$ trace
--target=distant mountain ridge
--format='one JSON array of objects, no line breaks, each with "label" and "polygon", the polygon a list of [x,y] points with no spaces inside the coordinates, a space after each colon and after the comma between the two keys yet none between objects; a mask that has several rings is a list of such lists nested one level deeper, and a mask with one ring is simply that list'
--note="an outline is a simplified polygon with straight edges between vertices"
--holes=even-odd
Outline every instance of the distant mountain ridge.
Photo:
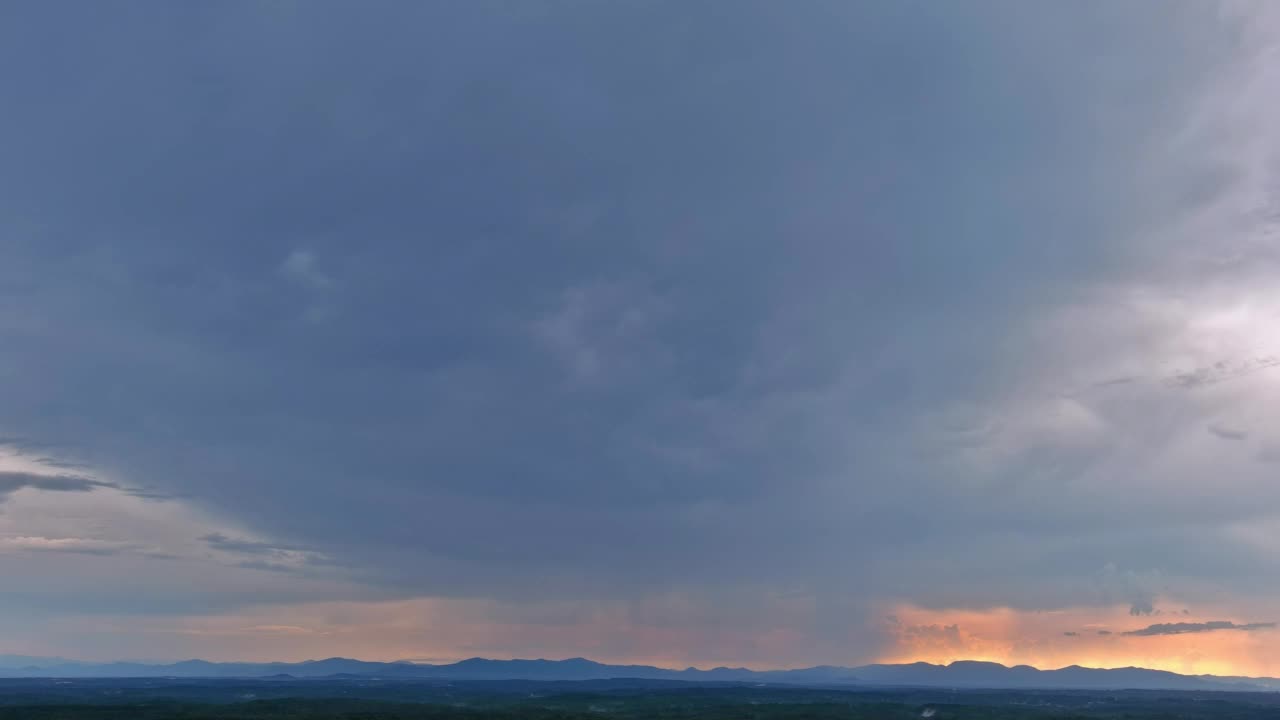
[{"label": "distant mountain ridge", "polygon": [[993,662],[957,661],[945,666],[921,662],[908,664],[874,664],[855,667],[823,666],[791,670],[754,671],[744,668],[720,667],[704,670],[691,667],[681,670],[642,665],[609,665],[582,658],[559,660],[499,660],[473,658],[455,663],[436,665],[405,662],[371,662],[337,657],[296,663],[248,663],[190,660],[168,664],[121,662],[100,664],[14,656],[0,656],[0,677],[112,678],[133,677],[237,678],[284,676],[303,678],[349,676],[409,679],[586,681],[624,678],[696,682],[739,682],[805,685],[901,686],[1013,689],[1029,689],[1280,690],[1280,680],[1265,678],[1195,676],[1141,668],[1098,669],[1073,666],[1047,671],[1024,665],[1010,667]]}]

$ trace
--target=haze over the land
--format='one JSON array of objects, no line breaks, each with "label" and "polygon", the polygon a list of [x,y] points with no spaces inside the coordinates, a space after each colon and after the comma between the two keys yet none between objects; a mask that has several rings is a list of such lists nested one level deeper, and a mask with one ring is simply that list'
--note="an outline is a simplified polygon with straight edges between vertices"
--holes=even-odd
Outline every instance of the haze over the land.
[{"label": "haze over the land", "polygon": [[1007,2],[384,2],[79,3],[18,0],[0,8],[0,654],[87,659],[304,660],[338,655],[381,660],[588,656],[604,662],[768,668],[965,659],[1280,677],[1280,203],[1280,5],[1202,0]]},{"label": "haze over the land", "polygon": [[[610,665],[579,657],[561,660],[533,659],[500,660],[472,658],[449,664],[371,662],[337,657],[293,663],[213,663],[196,659],[164,664],[118,662],[97,664],[15,656],[0,656],[0,679],[92,678],[97,680],[138,678],[262,679],[295,687],[292,680],[321,679],[325,684],[375,680],[365,686],[382,686],[383,682],[482,681],[496,683],[491,690],[514,681],[538,683],[570,683],[569,693],[602,689],[598,682],[585,686],[578,683],[612,680],[632,687],[713,686],[725,683],[782,686],[842,686],[846,688],[890,687],[1090,689],[1135,690],[1192,690],[1257,692],[1280,690],[1280,679],[1191,675],[1139,668],[1094,669],[1074,666],[1049,670],[979,661],[959,661],[945,665],[919,662],[907,664],[877,664],[855,667],[824,666],[781,670],[756,670],[729,667],[672,669],[643,665]],[[23,686],[19,683],[4,683],[9,690]],[[553,689],[545,685],[534,690]]]}]

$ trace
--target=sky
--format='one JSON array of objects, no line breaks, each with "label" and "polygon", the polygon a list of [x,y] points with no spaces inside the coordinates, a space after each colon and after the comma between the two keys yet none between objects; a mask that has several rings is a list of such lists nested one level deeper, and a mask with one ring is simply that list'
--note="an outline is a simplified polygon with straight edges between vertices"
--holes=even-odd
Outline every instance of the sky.
[{"label": "sky", "polygon": [[1275,4],[1202,0],[1020,1],[348,2],[92,3],[18,0],[0,7],[0,654],[106,659],[298,660],[338,655],[381,660],[588,656],[599,661],[768,668],[970,658],[1048,667],[1141,665],[1185,672],[1280,675],[1280,208],[1280,9]]}]

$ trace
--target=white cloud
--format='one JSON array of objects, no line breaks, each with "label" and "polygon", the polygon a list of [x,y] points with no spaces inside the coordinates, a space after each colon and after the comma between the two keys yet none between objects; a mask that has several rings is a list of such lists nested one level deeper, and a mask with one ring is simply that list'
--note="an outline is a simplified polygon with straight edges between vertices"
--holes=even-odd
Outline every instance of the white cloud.
[{"label": "white cloud", "polygon": [[320,269],[316,255],[308,250],[298,249],[291,252],[281,264],[281,271],[288,277],[302,286],[315,290],[321,290],[331,287],[332,281],[330,277]]}]

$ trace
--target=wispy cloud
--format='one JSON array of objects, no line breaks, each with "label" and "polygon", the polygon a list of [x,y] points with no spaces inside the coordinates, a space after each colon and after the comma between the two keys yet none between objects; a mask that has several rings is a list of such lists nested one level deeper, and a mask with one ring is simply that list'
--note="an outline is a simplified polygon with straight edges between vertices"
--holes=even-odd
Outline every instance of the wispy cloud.
[{"label": "wispy cloud", "polygon": [[15,537],[0,538],[0,550],[81,554],[90,555],[114,555],[137,548],[135,544],[85,538],[67,537],[56,538],[33,536],[19,536]]},{"label": "wispy cloud", "polygon": [[122,485],[114,482],[104,481],[81,475],[63,474],[54,474],[50,475],[21,471],[0,471],[0,504],[15,492],[26,489],[50,492],[64,492],[83,493],[103,489],[113,490],[142,499],[163,500],[174,499],[174,495],[149,489]]},{"label": "wispy cloud", "polygon": [[296,548],[259,541],[231,537],[221,533],[212,533],[198,538],[210,548],[228,552],[259,555],[280,555],[298,551]]},{"label": "wispy cloud", "polygon": [[299,547],[229,536],[223,533],[215,532],[197,538],[210,549],[236,556],[248,556],[248,559],[236,559],[232,564],[239,568],[279,572],[297,572],[309,567],[316,567],[334,564],[330,557],[316,551]]},{"label": "wispy cloud", "polygon": [[63,470],[83,470],[89,467],[86,463],[68,460],[48,456],[34,457],[34,461],[42,465]]},{"label": "wispy cloud", "polygon": [[1207,427],[1208,432],[1221,439],[1228,440],[1246,440],[1249,436],[1248,431],[1220,422],[1209,423]]},{"label": "wispy cloud", "polygon": [[1278,625],[1274,622],[1262,622],[1243,624],[1239,624],[1229,621],[1210,621],[1197,623],[1186,622],[1178,623],[1164,623],[1154,624],[1143,628],[1122,633],[1129,636],[1151,636],[1174,635],[1211,632],[1227,630],[1250,631],[1273,629]]},{"label": "wispy cloud", "polygon": [[235,567],[246,569],[273,572],[290,573],[299,571],[299,566],[277,562],[270,562],[263,560],[248,560],[235,563]]},{"label": "wispy cloud", "polygon": [[134,542],[80,537],[52,537],[27,535],[0,537],[0,552],[26,552],[83,555],[112,556],[128,554],[156,559],[181,559],[181,556],[157,547]]},{"label": "wispy cloud", "polygon": [[1280,366],[1280,357],[1269,355],[1265,356],[1223,360],[1212,364],[1177,373],[1165,379],[1168,386],[1186,389],[1195,389],[1245,377],[1249,375]]},{"label": "wispy cloud", "polygon": [[16,471],[0,471],[0,503],[10,495],[24,489],[29,489],[52,492],[89,492],[99,488],[119,488],[115,484],[96,480],[83,476],[62,474],[56,475],[44,475],[35,473]]},{"label": "wispy cloud", "polygon": [[295,282],[308,288],[316,290],[329,288],[332,284],[332,279],[320,269],[318,260],[315,254],[307,250],[299,249],[291,252],[281,264],[280,269],[283,274]]}]

